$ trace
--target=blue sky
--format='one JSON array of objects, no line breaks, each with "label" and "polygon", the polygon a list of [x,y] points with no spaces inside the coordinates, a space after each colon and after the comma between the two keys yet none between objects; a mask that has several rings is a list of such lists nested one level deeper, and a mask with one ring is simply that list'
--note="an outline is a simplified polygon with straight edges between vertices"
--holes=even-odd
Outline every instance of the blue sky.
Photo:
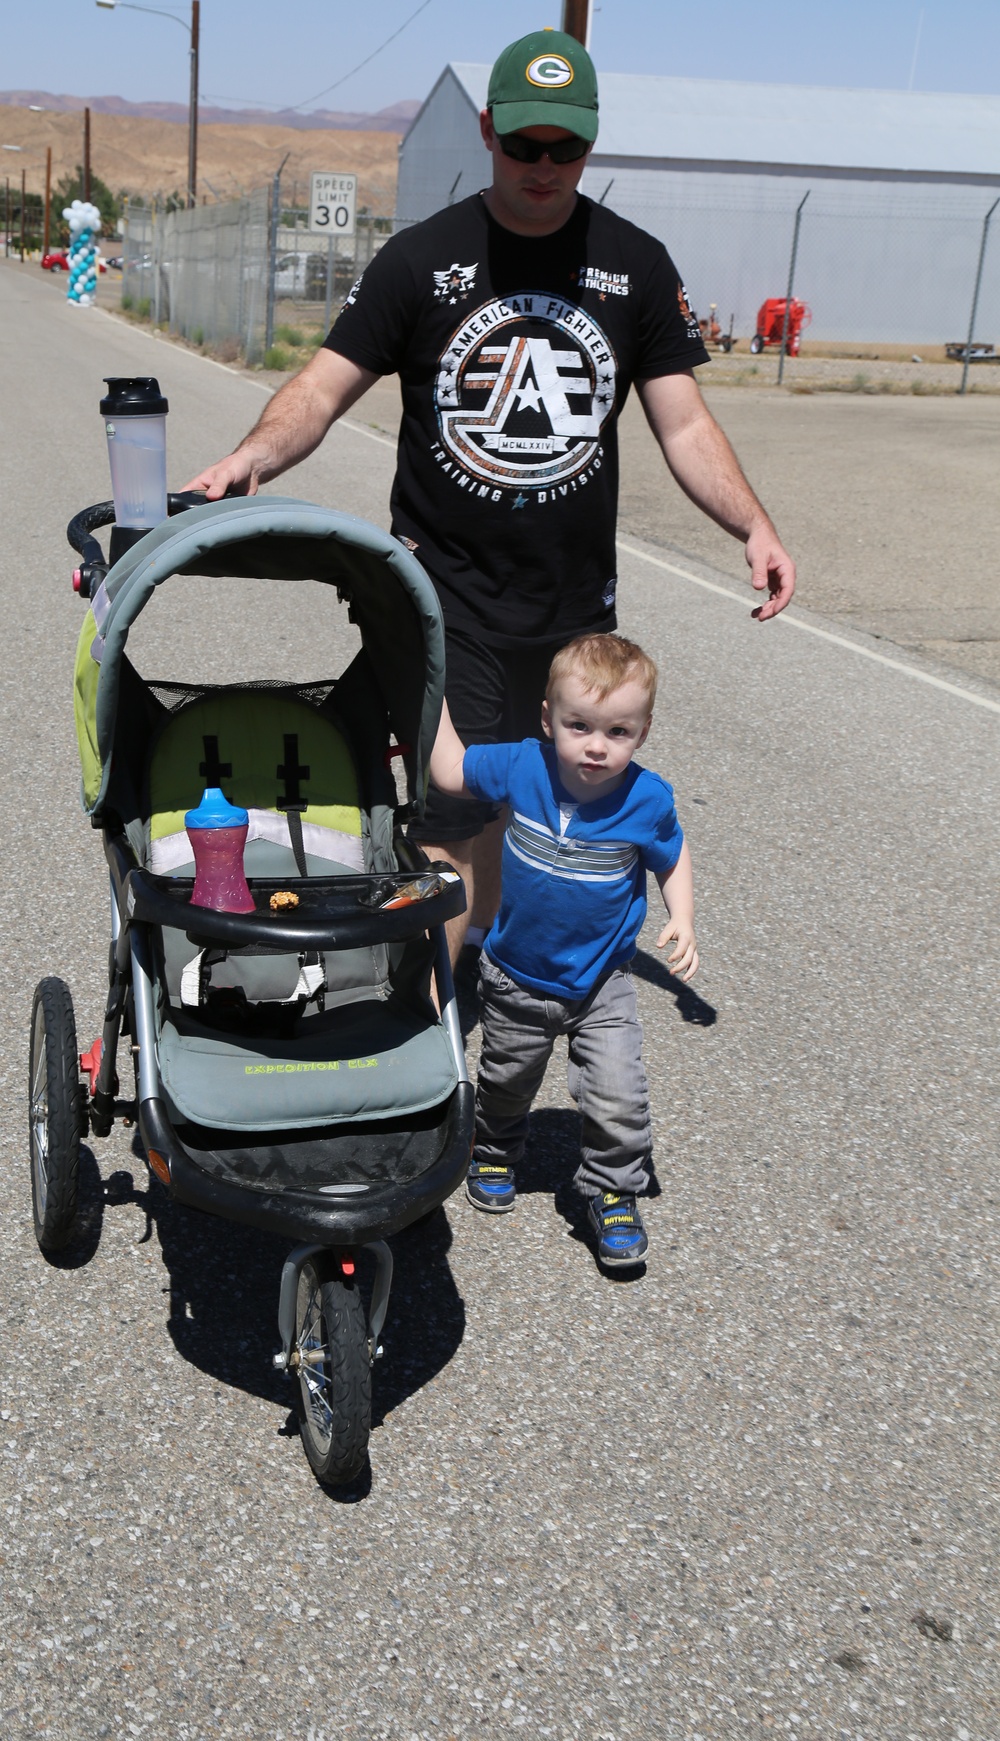
[{"label": "blue sky", "polygon": [[[1000,87],[1000,5],[990,0],[795,0],[715,0],[699,6],[660,0],[603,0],[594,17],[592,48],[599,69],[762,81],[907,89],[945,91],[996,93]],[[414,12],[421,0],[370,0],[364,7],[323,0],[202,0],[201,90],[204,99],[374,110],[404,98],[423,98],[448,59],[491,61],[506,42],[537,27],[560,24],[561,0],[509,0],[501,7],[478,0],[429,0],[419,16],[369,65],[314,104],[312,100],[375,49]],[[0,84],[5,89],[42,89],[78,95],[118,95],[133,100],[186,100],[188,75],[185,36],[170,20],[124,10],[99,11],[92,0],[32,0],[5,35]],[[189,18],[187,0],[159,0],[163,9]]]}]

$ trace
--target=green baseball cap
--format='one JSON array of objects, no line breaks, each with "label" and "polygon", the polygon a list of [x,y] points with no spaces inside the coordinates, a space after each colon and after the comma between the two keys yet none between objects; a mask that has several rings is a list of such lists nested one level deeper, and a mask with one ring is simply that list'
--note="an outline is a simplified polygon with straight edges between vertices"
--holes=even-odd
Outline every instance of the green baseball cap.
[{"label": "green baseball cap", "polygon": [[573,36],[549,28],[523,37],[506,48],[493,65],[486,102],[498,134],[538,125],[559,126],[592,143],[598,133],[598,98],[596,70],[587,51]]}]

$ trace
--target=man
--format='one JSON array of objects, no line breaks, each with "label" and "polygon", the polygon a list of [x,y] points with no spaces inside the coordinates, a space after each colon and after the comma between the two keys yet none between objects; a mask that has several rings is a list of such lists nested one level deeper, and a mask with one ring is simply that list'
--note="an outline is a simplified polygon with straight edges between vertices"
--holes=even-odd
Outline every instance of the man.
[{"label": "man", "polygon": [[[704,512],[745,543],[753,587],[769,596],[752,614],[764,621],[785,607],[795,588],[794,566],[701,395],[691,369],[709,358],[677,272],[660,242],[576,191],[599,125],[596,73],[585,49],[568,34],[542,30],[507,47],[494,66],[480,126],[494,171],[490,188],[393,237],[367,268],[317,356],[273,397],[256,426],[231,455],[190,482],[213,499],[255,490],[314,451],[330,428],[382,374],[399,372],[404,405],[391,507],[393,532],[424,564],[439,593],[447,634],[447,694],[454,726],[466,744],[515,740],[537,733],[547,671],[554,652],[579,634],[615,629],[616,421],[633,382],[673,478]],[[424,824],[411,830],[431,857],[448,859],[466,879],[469,915],[451,926],[451,951],[456,958],[471,916],[471,942],[480,942],[498,907],[502,821],[493,805],[439,794],[431,787]]]}]

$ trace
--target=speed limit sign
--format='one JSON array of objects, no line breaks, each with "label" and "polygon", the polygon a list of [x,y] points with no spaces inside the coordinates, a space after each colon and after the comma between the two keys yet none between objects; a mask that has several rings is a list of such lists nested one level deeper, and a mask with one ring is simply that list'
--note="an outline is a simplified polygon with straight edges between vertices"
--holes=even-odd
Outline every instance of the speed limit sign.
[{"label": "speed limit sign", "polygon": [[356,174],[341,174],[315,172],[311,174],[309,231],[320,235],[353,237],[355,233],[357,178]]}]

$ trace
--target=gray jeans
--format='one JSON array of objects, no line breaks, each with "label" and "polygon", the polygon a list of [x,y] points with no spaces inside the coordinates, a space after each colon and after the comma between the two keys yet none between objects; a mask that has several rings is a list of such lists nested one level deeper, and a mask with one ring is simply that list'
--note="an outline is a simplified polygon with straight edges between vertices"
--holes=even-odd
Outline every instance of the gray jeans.
[{"label": "gray jeans", "polygon": [[612,970],[584,1000],[568,1001],[527,990],[513,980],[483,952],[480,979],[482,1049],[477,1082],[475,1160],[513,1167],[523,1154],[531,1104],[540,1087],[557,1035],[566,1034],[569,1048],[568,1087],[582,1114],[582,1162],[573,1182],[586,1193],[602,1190],[642,1194],[648,1187],[651,1144],[648,1086],[641,1055],[642,1035],[631,976],[627,968]]}]

